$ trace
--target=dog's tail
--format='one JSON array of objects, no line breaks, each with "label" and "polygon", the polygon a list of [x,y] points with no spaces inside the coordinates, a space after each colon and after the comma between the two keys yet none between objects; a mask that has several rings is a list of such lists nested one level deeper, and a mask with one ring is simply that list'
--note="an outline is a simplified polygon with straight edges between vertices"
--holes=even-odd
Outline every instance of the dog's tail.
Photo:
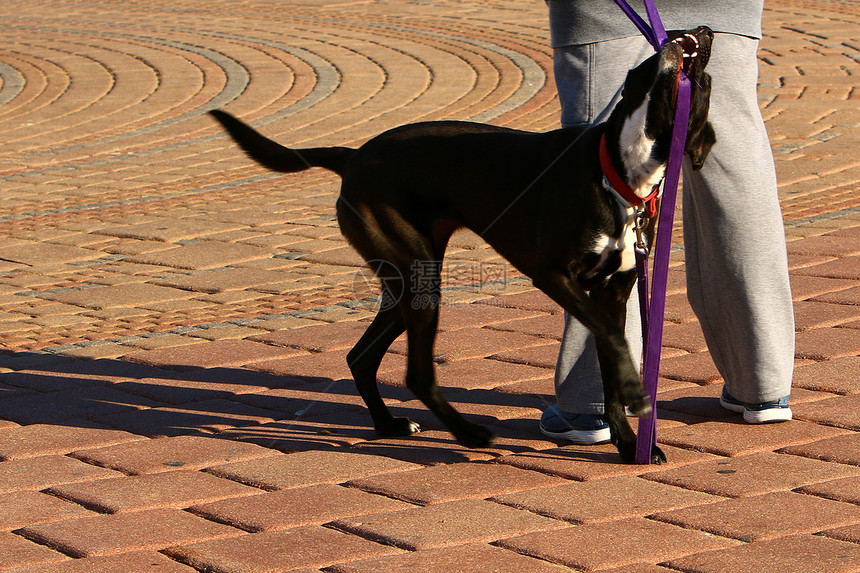
[{"label": "dog's tail", "polygon": [[322,167],[342,175],[349,159],[355,150],[347,147],[332,147],[297,149],[287,148],[264,136],[246,124],[226,112],[219,110],[213,110],[209,112],[228,132],[240,147],[248,156],[271,170],[287,173],[302,171],[311,167]]}]

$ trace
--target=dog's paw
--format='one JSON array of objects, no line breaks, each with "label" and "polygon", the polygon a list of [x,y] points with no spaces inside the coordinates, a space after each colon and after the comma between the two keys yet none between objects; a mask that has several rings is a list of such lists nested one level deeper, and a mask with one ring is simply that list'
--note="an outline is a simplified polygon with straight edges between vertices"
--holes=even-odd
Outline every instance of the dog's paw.
[{"label": "dog's paw", "polygon": [[391,421],[383,425],[377,425],[375,428],[378,434],[382,436],[409,436],[420,432],[421,429],[419,424],[404,417],[400,417],[398,418],[392,418]]},{"label": "dog's paw", "polygon": [[456,436],[457,440],[463,445],[469,448],[483,448],[491,446],[495,440],[495,435],[489,430],[481,426],[475,425],[471,425],[467,430],[459,432]]},{"label": "dog's paw", "polygon": [[[624,464],[632,464],[636,463],[636,442],[629,443],[617,444],[618,450]],[[656,465],[660,465],[668,460],[667,459],[664,453],[657,445],[652,446],[650,463]]]},{"label": "dog's paw", "polygon": [[666,455],[664,453],[657,445],[652,446],[651,459],[651,464],[660,465],[667,461]]}]

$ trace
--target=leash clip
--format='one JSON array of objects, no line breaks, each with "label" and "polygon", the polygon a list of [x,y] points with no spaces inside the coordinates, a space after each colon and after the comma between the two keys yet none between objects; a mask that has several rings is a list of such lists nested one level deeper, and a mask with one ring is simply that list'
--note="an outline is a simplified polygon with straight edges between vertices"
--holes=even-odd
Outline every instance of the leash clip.
[{"label": "leash clip", "polygon": [[636,237],[634,247],[647,255],[649,248],[645,235],[645,230],[651,217],[648,212],[647,208],[644,204],[635,207],[634,210],[634,225],[633,225]]}]

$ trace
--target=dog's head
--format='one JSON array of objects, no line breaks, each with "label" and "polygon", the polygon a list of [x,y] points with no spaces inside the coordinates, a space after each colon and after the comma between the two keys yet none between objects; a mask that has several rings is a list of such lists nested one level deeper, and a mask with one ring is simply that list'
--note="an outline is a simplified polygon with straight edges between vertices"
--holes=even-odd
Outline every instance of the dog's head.
[{"label": "dog's head", "polygon": [[607,122],[606,130],[609,140],[618,142],[618,154],[619,166],[623,166],[634,189],[641,185],[650,184],[655,172],[668,160],[675,114],[675,105],[681,71],[686,73],[691,83],[691,105],[685,151],[691,159],[694,169],[699,169],[716,140],[713,128],[707,120],[712,78],[704,71],[710,56],[713,34],[709,28],[703,27],[673,34],[675,39],[667,43],[654,55],[628,73],[623,89],[622,98]]}]

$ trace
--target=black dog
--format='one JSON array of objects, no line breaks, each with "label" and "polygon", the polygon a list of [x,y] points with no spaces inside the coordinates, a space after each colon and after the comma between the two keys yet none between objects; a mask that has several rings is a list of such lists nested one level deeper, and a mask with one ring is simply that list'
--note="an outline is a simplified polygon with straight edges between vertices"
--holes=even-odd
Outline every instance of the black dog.
[{"label": "black dog", "polygon": [[[634,415],[645,415],[651,409],[624,337],[624,307],[635,280],[633,254],[635,210],[617,199],[603,183],[606,170],[609,181],[623,181],[640,198],[650,194],[661,182],[669,152],[679,75],[683,67],[694,84],[686,152],[699,168],[716,138],[707,120],[711,78],[704,73],[713,36],[707,27],[688,32],[628,73],[622,100],[603,125],[534,133],[481,124],[449,121],[412,124],[389,130],[356,149],[338,147],[291,150],[273,142],[223,111],[211,112],[250,157],[276,172],[297,172],[316,165],[334,171],[343,178],[336,214],[343,234],[381,279],[384,305],[348,356],[348,365],[380,435],[408,435],[420,430],[417,423],[392,416],[377,391],[376,372],[388,347],[404,330],[409,335],[406,384],[464,445],[484,448],[493,441],[493,433],[464,419],[445,399],[436,385],[432,355],[438,320],[439,271],[450,235],[461,226],[471,229],[595,335],[603,380],[607,421],[622,458],[629,463],[634,459],[635,437],[625,417],[625,404]],[[419,267],[434,297],[411,290],[409,277]],[[653,218],[642,235],[649,246],[654,232]],[[651,456],[658,463],[666,458],[656,447]],[[603,138],[605,169],[601,169],[600,149]]]}]

